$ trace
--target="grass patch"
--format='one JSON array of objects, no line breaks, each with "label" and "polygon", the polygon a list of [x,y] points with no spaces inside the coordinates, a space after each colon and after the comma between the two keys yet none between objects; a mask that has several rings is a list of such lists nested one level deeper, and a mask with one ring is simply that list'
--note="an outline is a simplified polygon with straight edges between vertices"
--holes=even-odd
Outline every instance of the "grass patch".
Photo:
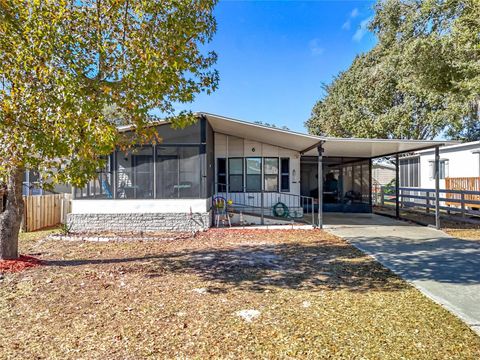
[{"label": "grass patch", "polygon": [[19,240],[22,244],[22,242],[37,241],[46,238],[48,235],[60,233],[61,229],[58,227],[55,227],[47,229],[31,232],[20,232],[19,236]]},{"label": "grass patch", "polygon": [[[320,231],[224,231],[213,230],[193,238],[171,241],[121,242],[102,243],[72,242],[21,238],[21,254],[33,254],[43,260],[46,265],[15,274],[5,274],[0,283],[0,358],[159,358],[375,358],[389,359],[410,358],[423,359],[442,358],[475,359],[480,357],[480,339],[463,323],[367,256],[338,238]],[[242,319],[243,310],[254,310],[251,322]]]}]

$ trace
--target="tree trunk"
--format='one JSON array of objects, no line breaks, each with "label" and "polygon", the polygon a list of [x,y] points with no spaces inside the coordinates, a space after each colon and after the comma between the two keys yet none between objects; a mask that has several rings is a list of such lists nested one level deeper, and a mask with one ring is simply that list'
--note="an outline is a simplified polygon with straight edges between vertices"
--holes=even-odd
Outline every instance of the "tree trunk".
[{"label": "tree trunk", "polygon": [[23,178],[23,168],[14,168],[8,177],[7,184],[6,203],[2,213],[0,213],[0,259],[14,259],[18,258],[18,239],[22,218],[24,206],[22,194]]}]

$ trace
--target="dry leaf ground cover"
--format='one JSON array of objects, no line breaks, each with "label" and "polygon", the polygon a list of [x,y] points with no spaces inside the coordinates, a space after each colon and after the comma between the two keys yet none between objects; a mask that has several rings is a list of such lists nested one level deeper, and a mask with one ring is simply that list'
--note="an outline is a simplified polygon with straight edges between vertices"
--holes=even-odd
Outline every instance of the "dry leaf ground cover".
[{"label": "dry leaf ground cover", "polygon": [[465,240],[479,240],[480,242],[480,229],[476,228],[466,229],[457,229],[447,228],[449,229],[444,229],[445,232],[454,237],[459,238]]},{"label": "dry leaf ground cover", "polygon": [[[193,238],[171,241],[119,242],[100,243],[48,240],[32,236],[21,241],[22,254],[37,256],[45,264],[22,272],[4,274],[0,282],[0,358],[86,358],[133,359],[149,357],[156,358],[253,358],[440,359],[478,359],[480,355],[480,339],[463,323],[375,262],[340,239],[319,231],[219,231],[213,230]],[[239,316],[243,310],[250,318],[250,322]]]}]

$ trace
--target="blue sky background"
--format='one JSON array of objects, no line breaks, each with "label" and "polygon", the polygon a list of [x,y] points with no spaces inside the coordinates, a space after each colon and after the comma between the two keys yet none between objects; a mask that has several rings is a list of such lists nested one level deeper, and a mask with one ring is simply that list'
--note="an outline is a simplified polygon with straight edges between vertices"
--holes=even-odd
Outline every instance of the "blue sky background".
[{"label": "blue sky background", "polygon": [[306,131],[303,124],[309,117],[311,110],[315,103],[322,95],[321,83],[329,83],[338,72],[347,69],[357,54],[367,51],[375,45],[375,37],[364,28],[373,15],[372,7],[375,1],[220,1],[215,11],[218,27],[214,40],[207,47],[216,51],[219,57],[216,67],[220,74],[219,89],[211,95],[201,94],[193,104],[178,106],[179,110],[184,109],[209,112],[249,121],[261,121],[287,127],[296,131]]}]

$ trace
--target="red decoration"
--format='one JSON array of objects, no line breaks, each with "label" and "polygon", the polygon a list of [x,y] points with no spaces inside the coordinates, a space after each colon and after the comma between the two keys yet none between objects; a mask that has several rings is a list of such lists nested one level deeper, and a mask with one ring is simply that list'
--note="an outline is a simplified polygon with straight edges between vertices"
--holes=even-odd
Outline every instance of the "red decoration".
[{"label": "red decoration", "polygon": [[26,269],[34,267],[41,265],[41,260],[30,256],[21,255],[18,259],[10,260],[0,260],[0,273],[5,272],[9,272],[11,273],[16,272],[20,272]]}]

